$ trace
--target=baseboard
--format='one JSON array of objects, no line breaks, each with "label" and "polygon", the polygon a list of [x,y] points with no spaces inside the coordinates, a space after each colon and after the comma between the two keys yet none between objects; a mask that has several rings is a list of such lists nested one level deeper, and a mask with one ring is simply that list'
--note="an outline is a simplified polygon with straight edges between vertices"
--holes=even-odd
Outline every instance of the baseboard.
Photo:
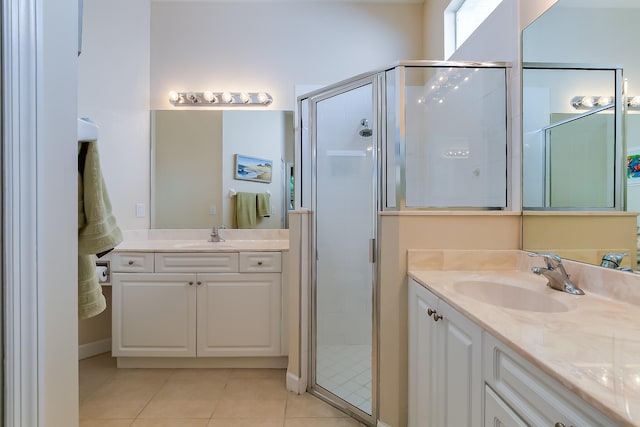
[{"label": "baseboard", "polygon": [[297,394],[301,394],[306,392],[306,384],[303,379],[292,373],[287,372],[286,379],[286,387],[288,391],[291,391]]},{"label": "baseboard", "polygon": [[377,427],[391,427],[390,425],[383,422],[379,420],[377,420]]},{"label": "baseboard", "polygon": [[182,357],[117,357],[117,368],[260,368],[285,369],[288,364],[288,357],[282,357]]},{"label": "baseboard", "polygon": [[78,356],[79,360],[85,359],[96,355],[111,351],[112,345],[112,338],[107,338],[102,340],[96,341],[90,343],[84,344],[78,346]]}]

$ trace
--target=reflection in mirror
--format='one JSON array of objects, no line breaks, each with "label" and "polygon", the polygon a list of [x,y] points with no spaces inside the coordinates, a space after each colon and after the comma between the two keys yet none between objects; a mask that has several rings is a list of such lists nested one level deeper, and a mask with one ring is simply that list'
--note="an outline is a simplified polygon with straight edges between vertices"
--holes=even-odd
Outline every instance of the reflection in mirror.
[{"label": "reflection in mirror", "polygon": [[[620,76],[615,69],[597,69],[593,68],[573,69],[564,64],[552,69],[550,65],[531,66],[525,62],[523,66],[523,164],[523,209],[548,208],[582,208],[587,209],[620,208],[620,196],[616,197],[616,191],[622,178],[617,164],[621,158],[616,156],[617,144],[622,144],[620,120],[616,121],[617,115],[613,96],[616,92],[616,81]],[[607,94],[592,101],[588,107],[579,109],[569,101],[577,94],[580,98],[592,93]]]},{"label": "reflection in mirror", "polygon": [[[608,253],[627,253],[620,266],[637,269],[637,226],[636,211],[640,210],[640,187],[635,186],[632,179],[626,180],[625,154],[640,149],[640,124],[638,112],[631,110],[625,115],[626,135],[622,135],[623,144],[617,143],[619,163],[600,162],[613,156],[609,134],[613,113],[608,109],[586,116],[587,120],[570,122],[570,126],[558,126],[548,131],[532,132],[560,122],[570,117],[575,117],[597,107],[597,100],[586,110],[574,110],[570,102],[574,96],[612,96],[621,85],[612,86],[610,72],[602,70],[590,71],[576,70],[558,71],[525,70],[523,77],[523,250],[558,252],[563,257],[600,265]],[[634,0],[560,0],[523,31],[523,63],[589,64],[623,64],[628,97],[640,93],[640,57],[631,53],[637,51],[637,38],[630,23],[640,20],[640,3]],[[543,132],[556,144],[558,140],[572,142],[563,149],[544,149]],[[535,104],[539,98],[530,96],[537,91],[547,93],[548,103]],[[577,31],[574,23],[580,23],[580,28],[606,29],[606,31]],[[560,173],[563,183],[559,189],[553,179]],[[620,181],[620,191],[616,193],[615,179]],[[619,192],[620,200],[614,198]]]},{"label": "reflection in mirror", "polygon": [[[270,203],[268,216],[257,215],[255,228],[285,228],[292,184],[293,146],[294,136],[293,113],[288,111],[174,110],[156,110],[151,112],[151,228],[197,229],[223,226],[236,229],[236,192],[268,194]],[[238,154],[272,161],[272,175],[270,183],[256,180],[236,179],[236,158]]]}]

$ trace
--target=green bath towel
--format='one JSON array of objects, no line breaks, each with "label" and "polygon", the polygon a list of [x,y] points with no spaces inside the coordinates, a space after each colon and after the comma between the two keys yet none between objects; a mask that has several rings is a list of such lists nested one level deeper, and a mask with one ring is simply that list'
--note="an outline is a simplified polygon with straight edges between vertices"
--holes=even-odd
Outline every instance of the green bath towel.
[{"label": "green bath towel", "polygon": [[256,225],[256,193],[238,192],[236,195],[236,215],[237,227],[240,229],[253,229]]},{"label": "green bath towel", "polygon": [[270,217],[270,194],[265,192],[266,193],[257,193],[257,215],[263,217]]},{"label": "green bath towel", "polygon": [[79,143],[78,209],[78,310],[79,318],[84,319],[95,316],[103,311],[106,307],[106,303],[95,269],[96,254],[106,252],[112,249],[122,241],[122,234],[111,211],[111,205],[100,168],[97,145],[96,140]]}]

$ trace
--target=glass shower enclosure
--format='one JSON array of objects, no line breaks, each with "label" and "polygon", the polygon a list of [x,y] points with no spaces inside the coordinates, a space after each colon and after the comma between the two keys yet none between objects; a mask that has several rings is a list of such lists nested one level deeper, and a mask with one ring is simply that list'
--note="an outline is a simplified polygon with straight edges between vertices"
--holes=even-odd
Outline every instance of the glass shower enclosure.
[{"label": "glass shower enclosure", "polygon": [[298,193],[295,207],[309,209],[312,214],[310,263],[311,268],[309,352],[309,391],[368,425],[374,425],[378,417],[377,387],[380,369],[378,324],[380,276],[379,244],[379,215],[381,211],[456,208],[505,209],[508,205],[508,156],[507,83],[509,67],[505,64],[420,61],[403,61],[387,68],[356,76],[298,98],[298,132],[296,154]]}]

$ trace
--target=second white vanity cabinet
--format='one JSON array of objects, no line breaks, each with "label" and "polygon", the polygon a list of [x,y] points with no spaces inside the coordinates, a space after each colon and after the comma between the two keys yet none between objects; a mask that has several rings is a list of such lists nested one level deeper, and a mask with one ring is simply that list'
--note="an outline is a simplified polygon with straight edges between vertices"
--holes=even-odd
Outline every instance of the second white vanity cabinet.
[{"label": "second white vanity cabinet", "polygon": [[112,259],[113,312],[112,317],[113,334],[112,355],[118,357],[202,357],[279,356],[284,354],[281,340],[282,304],[281,252],[241,252],[237,253],[156,253],[151,263],[147,254],[127,253],[115,253]]},{"label": "second white vanity cabinet", "polygon": [[612,426],[617,425],[583,400],[486,331],[414,280],[409,279],[409,427],[459,427],[463,426],[508,427],[542,426],[561,427],[583,427]]},{"label": "second white vanity cabinet", "polygon": [[483,393],[481,356],[482,330],[476,325],[426,289],[411,279],[409,285],[409,427],[445,426],[466,427],[480,427],[482,423],[482,393]]}]

